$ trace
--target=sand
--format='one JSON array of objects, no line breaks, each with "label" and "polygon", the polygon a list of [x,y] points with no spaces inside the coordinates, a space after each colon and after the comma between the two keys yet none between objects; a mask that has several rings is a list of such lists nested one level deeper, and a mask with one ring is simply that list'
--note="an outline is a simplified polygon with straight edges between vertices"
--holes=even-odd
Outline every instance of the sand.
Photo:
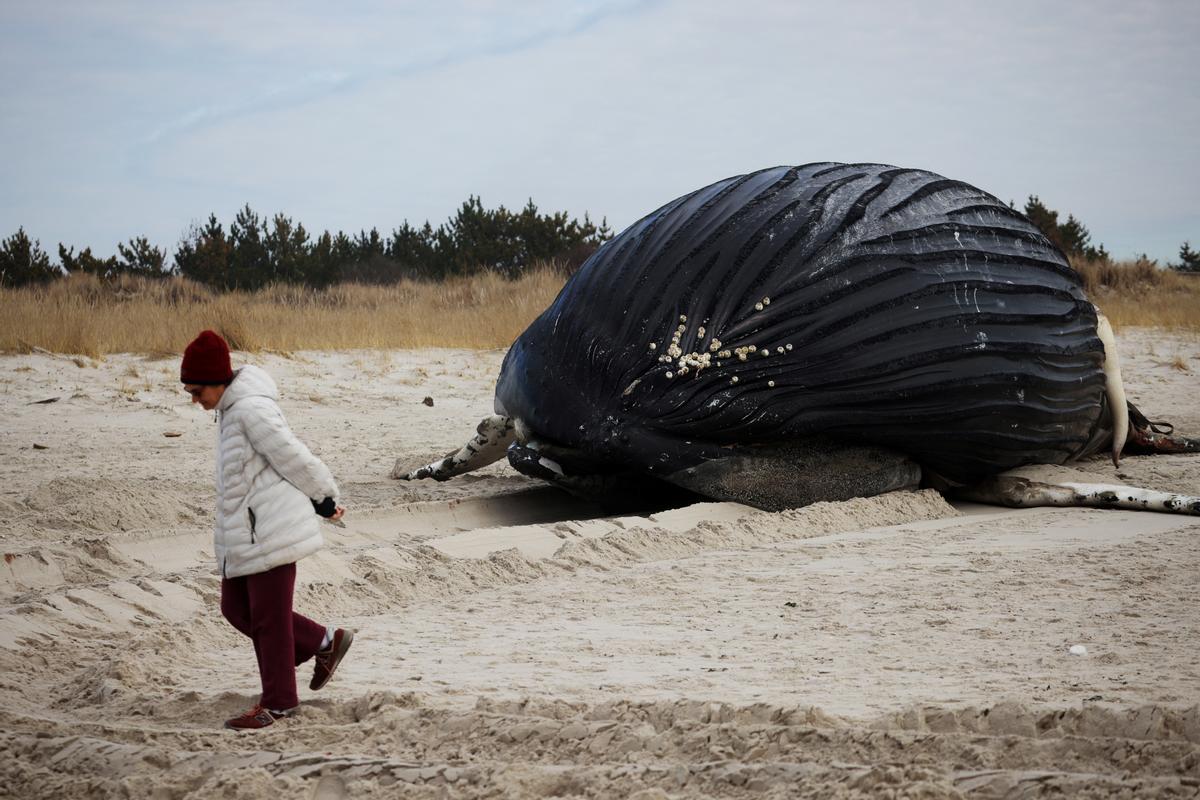
[{"label": "sand", "polygon": [[[946,501],[934,492],[900,493],[771,514],[725,502],[611,515],[497,465],[447,483],[403,483],[387,478],[397,459],[415,466],[461,445],[488,411],[502,352],[426,350],[242,355],[277,378],[291,425],[335,471],[349,510],[344,528],[326,526],[327,548],[300,564],[296,608],[320,621],[357,628],[359,638],[333,681],[317,694],[307,690],[310,666],[300,667],[302,711],[257,734],[221,730],[221,721],[252,706],[258,690],[252,647],[221,619],[211,549],[215,423],[178,389],[177,362],[119,354],[99,362],[42,355],[0,356],[0,509],[9,521],[0,536],[0,797],[774,797],[1198,796],[1200,782],[1200,519],[1080,508],[1015,510]],[[1120,337],[1129,394],[1150,416],[1200,434],[1200,338],[1135,330]],[[1088,460],[1067,475],[1199,493],[1200,457]]]}]

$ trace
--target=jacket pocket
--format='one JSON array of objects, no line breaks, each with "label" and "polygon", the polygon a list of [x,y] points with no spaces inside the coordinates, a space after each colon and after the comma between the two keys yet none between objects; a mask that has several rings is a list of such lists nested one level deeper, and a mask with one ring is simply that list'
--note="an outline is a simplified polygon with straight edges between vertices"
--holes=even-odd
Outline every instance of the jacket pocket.
[{"label": "jacket pocket", "polygon": [[248,516],[250,525],[250,540],[253,545],[255,543],[256,527],[256,516],[252,508],[247,507]]}]

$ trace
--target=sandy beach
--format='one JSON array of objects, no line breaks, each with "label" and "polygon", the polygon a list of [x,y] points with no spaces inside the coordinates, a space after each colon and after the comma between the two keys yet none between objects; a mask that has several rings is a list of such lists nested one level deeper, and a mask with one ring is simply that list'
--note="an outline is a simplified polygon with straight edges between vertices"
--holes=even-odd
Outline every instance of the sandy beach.
[{"label": "sandy beach", "polygon": [[[447,483],[392,481],[396,461],[415,467],[460,446],[488,412],[503,351],[430,350],[234,354],[234,364],[258,363],[276,379],[291,427],[331,467],[343,490],[346,527],[323,526],[327,547],[299,564],[296,609],[324,623],[356,628],[359,637],[331,684],[315,694],[306,689],[311,666],[300,667],[301,713],[258,733],[227,732],[220,723],[256,702],[258,687],[253,648],[221,618],[211,544],[215,418],[190,403],[178,384],[178,360],[119,354],[98,361],[41,354],[0,356],[0,507],[8,521],[0,535],[0,798],[705,797],[1200,797],[1200,518],[1086,509],[1010,509],[947,501],[935,492],[900,493],[773,513],[722,502],[612,514],[513,472],[505,461]],[[1200,436],[1200,337],[1126,330],[1119,335],[1127,393],[1149,416]],[[1200,494],[1200,456],[1093,459],[1058,474]]]}]

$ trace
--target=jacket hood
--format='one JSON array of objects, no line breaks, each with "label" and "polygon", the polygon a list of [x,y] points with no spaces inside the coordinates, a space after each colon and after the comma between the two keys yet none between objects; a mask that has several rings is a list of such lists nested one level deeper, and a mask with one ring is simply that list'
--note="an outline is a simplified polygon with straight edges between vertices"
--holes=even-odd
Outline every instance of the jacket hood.
[{"label": "jacket hood", "polygon": [[235,370],[233,380],[226,388],[218,405],[218,410],[225,411],[241,399],[254,396],[262,396],[278,402],[278,389],[272,378],[261,368],[251,365],[247,365]]}]

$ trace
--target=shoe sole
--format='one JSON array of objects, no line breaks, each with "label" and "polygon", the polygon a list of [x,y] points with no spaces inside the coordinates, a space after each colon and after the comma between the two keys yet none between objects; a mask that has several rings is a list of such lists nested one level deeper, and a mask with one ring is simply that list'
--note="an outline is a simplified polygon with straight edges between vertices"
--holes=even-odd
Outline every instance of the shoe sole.
[{"label": "shoe sole", "polygon": [[324,687],[332,678],[340,662],[348,651],[354,639],[354,630],[345,629],[345,634],[339,646],[333,655],[331,666],[329,671],[324,680],[316,685],[310,685],[310,690],[315,691]]}]

